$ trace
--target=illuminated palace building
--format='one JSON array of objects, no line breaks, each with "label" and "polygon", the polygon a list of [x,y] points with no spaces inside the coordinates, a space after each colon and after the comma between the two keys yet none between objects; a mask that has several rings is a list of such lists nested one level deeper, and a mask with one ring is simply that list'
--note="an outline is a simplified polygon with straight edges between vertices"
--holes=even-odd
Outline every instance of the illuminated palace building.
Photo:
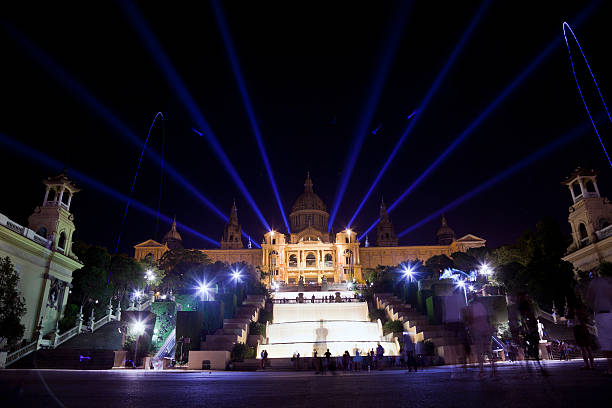
[{"label": "illuminated palace building", "polygon": [[[264,272],[270,272],[268,284],[274,283],[297,284],[301,277],[305,283],[321,283],[324,278],[330,283],[340,283],[354,280],[362,281],[362,271],[367,268],[375,268],[379,265],[392,266],[408,260],[426,260],[432,256],[465,251],[469,248],[485,246],[485,240],[470,234],[457,239],[454,232],[442,217],[442,224],[437,233],[437,245],[400,246],[383,201],[380,206],[380,219],[377,227],[376,246],[370,246],[367,237],[363,245],[357,240],[357,232],[349,229],[333,234],[328,232],[329,215],[326,205],[314,191],[312,181],[308,175],[304,185],[304,192],[297,198],[290,213],[291,233],[287,234],[276,231],[270,231],[264,235],[261,249],[245,248],[242,241],[242,231],[239,223],[236,205],[233,206],[220,243],[220,249],[201,249],[214,261],[220,261],[229,263],[244,262],[260,267]],[[135,246],[135,259],[141,259],[150,254],[157,260],[168,250],[182,246],[181,238],[174,222],[172,227],[161,243],[150,239]]]}]

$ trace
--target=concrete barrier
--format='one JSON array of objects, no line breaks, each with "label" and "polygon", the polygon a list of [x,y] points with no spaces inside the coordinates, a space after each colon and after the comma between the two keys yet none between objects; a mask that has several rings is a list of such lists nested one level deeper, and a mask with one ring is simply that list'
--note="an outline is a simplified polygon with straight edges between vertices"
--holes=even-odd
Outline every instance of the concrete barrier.
[{"label": "concrete barrier", "polygon": [[222,351],[211,350],[207,351],[189,351],[189,356],[188,369],[193,370],[203,370],[203,363],[207,361],[210,362],[210,367],[204,369],[219,370],[225,370],[230,360],[230,351]]}]

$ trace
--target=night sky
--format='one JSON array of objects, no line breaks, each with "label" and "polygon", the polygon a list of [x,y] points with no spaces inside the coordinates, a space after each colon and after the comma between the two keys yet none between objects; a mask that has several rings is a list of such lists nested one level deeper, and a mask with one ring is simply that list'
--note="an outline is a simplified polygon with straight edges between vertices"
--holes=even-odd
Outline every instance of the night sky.
[{"label": "night sky", "polygon": [[[204,138],[193,133],[194,122],[117,2],[50,2],[5,11],[0,36],[2,81],[0,133],[41,151],[127,195],[129,191],[142,147],[132,143],[74,92],[59,82],[6,31],[7,24],[36,44],[142,140],[158,110],[165,115],[165,159],[223,212],[228,213],[235,197],[243,229],[259,242],[265,229]],[[223,8],[287,215],[309,170],[317,193],[331,209],[355,131],[399,6],[391,2],[259,2],[223,2]],[[388,204],[394,201],[483,110],[554,40],[562,38],[562,21],[574,19],[590,2],[494,2],[489,6],[437,92],[352,227],[361,233],[377,218],[381,194]],[[398,233],[587,120],[573,77],[565,44],[561,41],[549,56],[390,215]],[[229,61],[211,5],[207,2],[138,2],[137,8],[151,28],[270,225],[281,232],[285,230]],[[482,2],[420,2],[410,7],[398,48],[368,129],[383,125],[377,136],[368,133],[334,223],[334,231],[343,229],[408,123],[405,118],[417,108]],[[511,242],[543,216],[554,216],[568,233],[567,214],[570,198],[568,190],[559,183],[578,165],[601,170],[599,190],[612,197],[612,172],[591,127],[579,138],[445,214],[459,237],[470,232],[487,240],[490,248]],[[44,196],[42,178],[61,171],[0,144],[0,170],[3,179],[1,212],[22,225]],[[82,191],[73,199],[77,239],[114,248],[125,204],[81,183]],[[612,59],[606,59],[612,35],[609,24],[611,4],[600,4],[575,30],[605,97],[612,89]],[[218,241],[225,222],[166,173],[162,190],[162,212]],[[130,209],[119,249],[132,254],[131,246],[155,235],[155,219]],[[159,189],[159,166],[145,155],[133,198],[156,209]],[[402,244],[431,244],[439,224],[438,218],[400,239]],[[581,58],[576,55],[577,71],[595,113],[603,111]],[[161,128],[157,125],[151,135],[150,147],[161,155]],[[213,247],[209,243],[183,232],[186,247]],[[612,126],[605,122],[599,127],[604,141],[612,136]],[[163,235],[170,226],[162,222],[159,234]]]}]

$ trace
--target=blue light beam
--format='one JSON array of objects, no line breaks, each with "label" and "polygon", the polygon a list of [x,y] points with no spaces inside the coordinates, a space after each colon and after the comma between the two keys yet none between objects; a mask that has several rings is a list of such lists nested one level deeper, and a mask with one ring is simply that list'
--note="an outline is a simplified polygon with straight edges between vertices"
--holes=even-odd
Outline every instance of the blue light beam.
[{"label": "blue light beam", "polygon": [[435,79],[432,85],[420,104],[420,105],[407,119],[413,118],[409,123],[384,164],[378,173],[376,177],[348,223],[349,228],[350,227],[373,192],[378,183],[399,151],[404,142],[410,134],[442,83],[449,70],[467,42],[471,34],[490,3],[490,0],[485,0],[481,5],[479,9],[474,16],[450,55],[446,63]]},{"label": "blue light beam", "polygon": [[242,180],[218,141],[209,125],[168,57],[144,19],[132,1],[121,1],[119,3],[124,12],[136,30],[136,32],[140,38],[145,44],[151,55],[166,78],[170,86],[184,105],[191,118],[196,124],[231,177],[249,203],[259,219],[268,232],[271,228]]},{"label": "blue light beam", "polygon": [[[164,153],[163,146],[165,146],[165,133],[164,118],[162,113],[158,112],[155,116],[148,131],[141,153],[130,191],[128,195],[129,199],[126,203],[123,217],[120,226],[114,255],[117,255],[122,235],[123,229],[127,216],[129,207],[131,203],[136,182],[147,145],[152,130],[158,118],[161,117],[162,133],[162,148],[160,180],[160,184],[158,202],[158,206],[156,216],[156,224],[154,232],[154,240],[157,240],[157,232],[159,220],[159,215],[160,211],[162,190],[163,175],[164,159],[163,161]],[[107,286],[111,278],[112,267],[109,271]]]},{"label": "blue light beam", "polygon": [[[137,201],[133,200],[129,197],[81,172],[73,168],[69,168],[69,174],[77,181],[113,198],[118,201],[125,203],[130,202],[133,207],[145,214],[155,217],[157,216],[157,211]],[[0,132],[0,142],[20,154],[55,171],[60,171],[66,167],[63,163],[6,135]],[[220,247],[219,242],[207,236],[184,224],[177,222],[177,224],[180,228],[193,236]],[[169,217],[160,213],[159,216],[164,222],[171,224],[173,220]]]},{"label": "blue light beam", "polygon": [[490,179],[426,217],[398,234],[399,238],[428,223],[467,201],[504,180],[517,172],[539,160],[552,153],[556,150],[566,145],[578,137],[588,132],[590,126],[588,122],[585,122],[564,135],[558,139],[552,142],[508,168],[499,174]]},{"label": "blue light beam", "polygon": [[271,165],[264,145],[263,140],[255,114],[239,63],[238,57],[236,53],[226,20],[221,6],[217,0],[211,1],[213,7],[230,62],[248,117],[261,155],[275,196],[276,201],[280,211],[288,233],[290,233],[290,227],[284,210]]},{"label": "blue light beam", "polygon": [[[3,23],[5,29],[22,47],[33,59],[46,69],[49,74],[83,102],[106,123],[113,129],[128,139],[134,145],[139,148],[142,146],[142,140],[123,122],[108,108],[104,105],[82,85],[71,77],[65,70],[41,49],[28,39],[20,32],[9,24]],[[221,211],[207,198],[199,192],[197,188],[180,175],[178,171],[166,161],[165,165],[165,169],[171,177],[197,198],[218,216],[226,222],[228,221],[228,217]],[[161,165],[161,157],[149,148],[148,154],[154,161],[157,165]]]},{"label": "blue light beam", "polygon": [[589,64],[588,61],[578,40],[572,29],[567,22],[563,22],[562,29],[563,27],[563,34],[567,48],[573,74],[579,93],[588,116],[590,120],[606,157],[611,167],[612,167],[612,162],[603,142],[598,130],[593,120],[592,116],[585,99],[577,77],[570,47],[568,41],[566,31],[566,26],[573,37],[590,73],[606,113],[611,123],[612,123],[612,119],[598,84]]},{"label": "blue light beam", "polygon": [[382,55],[382,59],[375,72],[369,92],[369,96],[360,113],[358,122],[353,135],[353,142],[351,145],[338,188],[336,192],[328,225],[328,232],[331,231],[332,227],[357,159],[366,137],[370,123],[377,105],[399,44],[408,14],[408,9],[412,2],[402,1],[399,6],[399,8],[394,14],[394,18],[388,35],[388,39]]},{"label": "blue light beam", "polygon": [[[520,73],[489,105],[433,162],[388,208],[389,213],[418,186],[431,172],[449,156],[451,152],[473,132],[495,109],[499,107],[512,92],[544,61],[549,57],[552,52],[560,43],[561,39],[557,37],[529,64],[527,68]],[[592,4],[583,10],[576,19],[574,24],[579,25],[588,17],[595,8],[598,2]],[[365,231],[364,236],[378,224],[378,219]]]}]

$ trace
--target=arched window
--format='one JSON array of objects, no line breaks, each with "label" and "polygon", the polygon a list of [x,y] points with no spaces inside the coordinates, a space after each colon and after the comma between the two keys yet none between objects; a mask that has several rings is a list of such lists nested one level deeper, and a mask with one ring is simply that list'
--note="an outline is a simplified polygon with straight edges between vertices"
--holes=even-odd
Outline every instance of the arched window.
[{"label": "arched window", "polygon": [[596,192],[593,181],[592,180],[588,180],[585,184],[585,188],[587,192]]},{"label": "arched window", "polygon": [[44,227],[40,227],[36,232],[36,234],[44,238],[47,238],[47,229]]},{"label": "arched window", "polygon": [[572,189],[574,193],[574,196],[578,197],[578,196],[582,195],[582,192],[580,186],[578,182],[572,184]]},{"label": "arched window", "polygon": [[325,266],[328,267],[333,267],[333,258],[331,254],[326,254],[324,258]]},{"label": "arched window", "polygon": [[306,266],[309,267],[315,267],[316,265],[316,258],[314,254],[313,253],[309,253],[306,257]]},{"label": "arched window", "polygon": [[582,223],[580,223],[579,227],[579,231],[580,239],[583,240],[587,239],[588,238],[588,234],[585,225]]},{"label": "arched window", "polygon": [[297,256],[292,254],[292,255],[289,256],[289,267],[297,267]]},{"label": "arched window", "polygon": [[345,259],[345,264],[350,265],[352,262],[352,251],[351,251],[347,249],[347,250],[344,251]]},{"label": "arched window", "polygon": [[56,191],[54,188],[52,188],[49,190],[49,194],[47,200],[50,201],[55,201],[56,199],[57,192]]},{"label": "arched window", "polygon": [[272,240],[272,245],[276,245],[276,240],[274,237]]},{"label": "arched window", "polygon": [[58,243],[58,247],[62,249],[65,249],[66,241],[66,236],[65,232],[62,231],[59,238]]}]

